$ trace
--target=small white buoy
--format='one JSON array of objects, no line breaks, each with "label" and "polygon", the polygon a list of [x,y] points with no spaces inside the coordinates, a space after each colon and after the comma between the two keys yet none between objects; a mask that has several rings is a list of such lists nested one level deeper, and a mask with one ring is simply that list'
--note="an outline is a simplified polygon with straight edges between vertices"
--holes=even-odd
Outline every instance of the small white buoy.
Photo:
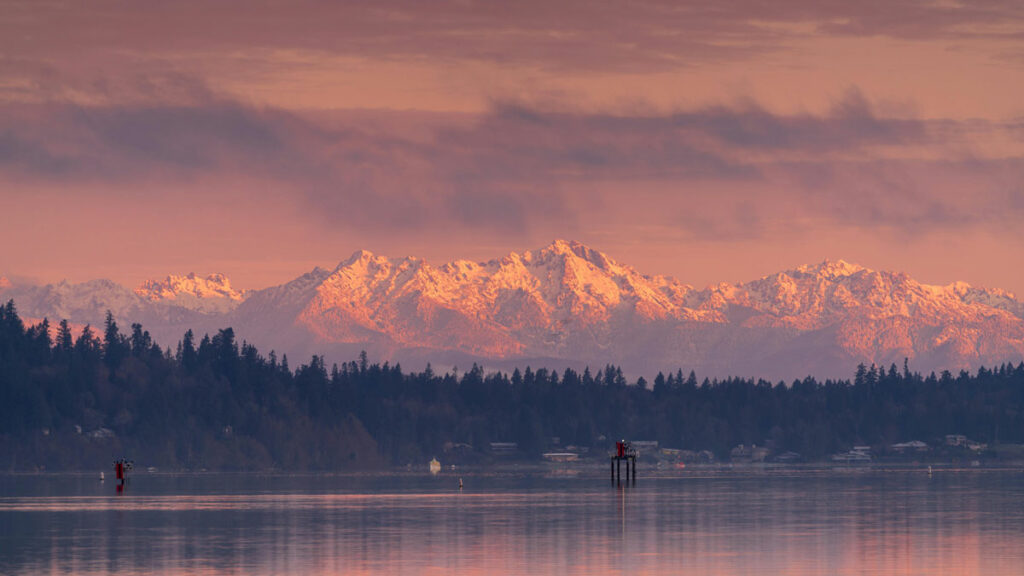
[{"label": "small white buoy", "polygon": [[928,467],[928,475],[931,476],[932,476],[932,467],[930,464]]},{"label": "small white buoy", "polygon": [[104,472],[101,471],[99,480],[102,482],[106,479],[105,478]]},{"label": "small white buoy", "polygon": [[459,481],[459,489],[462,490],[463,488],[463,480],[460,476]]}]

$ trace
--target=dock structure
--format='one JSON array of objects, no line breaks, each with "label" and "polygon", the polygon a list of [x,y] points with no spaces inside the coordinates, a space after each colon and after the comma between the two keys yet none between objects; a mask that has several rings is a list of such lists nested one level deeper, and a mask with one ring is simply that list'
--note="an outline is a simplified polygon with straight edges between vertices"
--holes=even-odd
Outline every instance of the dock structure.
[{"label": "dock structure", "polygon": [[[637,451],[632,447],[630,442],[623,440],[616,442],[616,446],[614,454],[610,457],[611,467],[611,480],[613,485],[617,483],[621,484],[622,474],[622,463],[625,462],[626,466],[626,481],[635,483],[636,479],[637,457]],[[632,476],[630,475],[632,470]]]}]

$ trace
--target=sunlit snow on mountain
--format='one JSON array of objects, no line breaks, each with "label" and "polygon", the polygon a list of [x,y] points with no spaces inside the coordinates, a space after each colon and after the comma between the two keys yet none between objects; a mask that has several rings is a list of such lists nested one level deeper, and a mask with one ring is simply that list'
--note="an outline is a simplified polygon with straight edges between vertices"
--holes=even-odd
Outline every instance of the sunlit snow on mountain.
[{"label": "sunlit snow on mountain", "polygon": [[1019,362],[1024,356],[1024,305],[1007,291],[972,287],[960,281],[943,287],[921,284],[903,273],[876,271],[839,260],[806,265],[741,284],[722,283],[698,290],[671,277],[645,275],[581,243],[558,240],[542,249],[511,254],[486,262],[456,261],[436,266],[416,257],[390,258],[359,250],[332,270],[316,269],[285,284],[260,290],[237,291],[223,274],[175,276],[144,283],[133,291],[108,281],[40,286],[0,285],[0,298],[14,298],[23,316],[99,323],[108,307],[122,323],[141,321],[162,344],[173,346],[188,326],[202,333],[228,326],[267,353],[271,348],[300,360],[317,353],[332,361],[347,360],[364,348],[375,358],[402,362],[412,367],[430,362],[443,366],[478,361],[491,368],[512,364],[598,366],[613,362],[637,374],[682,368],[709,375],[741,374],[783,378],[849,375],[857,363],[900,364],[906,356],[918,370],[951,370],[1008,361]]}]

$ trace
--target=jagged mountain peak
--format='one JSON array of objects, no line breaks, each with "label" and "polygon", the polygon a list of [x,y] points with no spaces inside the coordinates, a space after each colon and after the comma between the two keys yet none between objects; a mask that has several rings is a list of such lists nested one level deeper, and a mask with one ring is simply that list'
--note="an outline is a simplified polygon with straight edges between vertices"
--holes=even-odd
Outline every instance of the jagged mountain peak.
[{"label": "jagged mountain peak", "polygon": [[414,265],[421,262],[421,259],[414,257],[409,257],[395,258],[377,254],[365,249],[358,249],[350,257],[340,262],[334,271],[335,273],[342,270],[352,270],[357,269],[365,271],[371,268],[376,269]]},{"label": "jagged mountain peak", "polygon": [[560,258],[570,260],[582,260],[601,270],[609,270],[618,264],[604,253],[577,241],[570,241],[562,239],[556,239],[550,244],[536,251],[527,251],[521,258],[526,261],[543,263],[555,258]]},{"label": "jagged mountain peak", "polygon": [[365,249],[359,249],[351,253],[353,254],[346,259],[341,261],[336,268],[337,269],[349,267],[361,262],[368,262],[375,259],[376,255],[370,251]]},{"label": "jagged mountain peak", "polygon": [[227,275],[219,273],[210,274],[204,277],[192,272],[184,275],[168,275],[162,279],[145,280],[133,292],[145,301],[160,305],[172,305],[205,314],[217,314],[227,312],[235,308],[248,296],[248,292],[234,289]]},{"label": "jagged mountain peak", "polygon": [[973,287],[969,283],[962,281],[954,281],[944,287],[948,291],[961,295],[965,295],[971,291]]},{"label": "jagged mountain peak", "polygon": [[584,244],[575,240],[555,239],[549,244],[538,251],[542,253],[551,253],[569,255],[574,255],[583,258],[587,258],[588,254],[596,251]]},{"label": "jagged mountain peak", "polygon": [[135,289],[135,293],[151,301],[176,300],[184,296],[202,299],[220,298],[235,301],[240,301],[244,299],[245,293],[233,288],[229,279],[224,274],[215,273],[202,277],[193,272],[183,275],[168,275],[162,280],[147,280],[143,282]]},{"label": "jagged mountain peak", "polygon": [[311,271],[304,274],[300,276],[295,280],[306,278],[324,277],[330,274],[332,271],[328,269],[324,268],[320,266],[315,266]]},{"label": "jagged mountain peak", "polygon": [[797,273],[831,279],[852,276],[860,272],[865,272],[872,273],[873,271],[858,264],[848,262],[842,259],[826,259],[818,263],[800,266],[795,269]]},{"label": "jagged mountain peak", "polygon": [[507,274],[511,269],[525,274],[527,269],[548,268],[564,269],[567,265],[577,270],[581,265],[613,274],[636,273],[628,266],[621,265],[604,253],[576,241],[557,239],[545,247],[520,253],[512,252],[502,257],[482,262],[462,259],[453,260],[434,267],[418,257],[388,257],[363,249],[355,251],[350,257],[340,262],[333,272],[348,270],[371,275],[392,271],[421,270],[427,273],[457,276],[466,279],[474,275],[494,273],[499,270]]}]

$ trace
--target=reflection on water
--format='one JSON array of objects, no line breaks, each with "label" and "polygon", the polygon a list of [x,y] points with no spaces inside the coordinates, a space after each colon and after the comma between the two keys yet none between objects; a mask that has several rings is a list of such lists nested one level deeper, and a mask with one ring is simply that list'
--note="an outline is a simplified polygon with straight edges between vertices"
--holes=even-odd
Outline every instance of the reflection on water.
[{"label": "reflection on water", "polygon": [[120,496],[112,484],[80,476],[0,476],[0,574],[451,574],[737,574],[1024,575],[1024,471],[943,471],[931,477],[921,471],[753,472],[686,473],[673,477],[642,477],[634,487],[609,487],[602,468],[590,475],[543,477],[537,475],[463,474],[466,490],[458,491],[456,476],[354,476],[138,475]]}]

